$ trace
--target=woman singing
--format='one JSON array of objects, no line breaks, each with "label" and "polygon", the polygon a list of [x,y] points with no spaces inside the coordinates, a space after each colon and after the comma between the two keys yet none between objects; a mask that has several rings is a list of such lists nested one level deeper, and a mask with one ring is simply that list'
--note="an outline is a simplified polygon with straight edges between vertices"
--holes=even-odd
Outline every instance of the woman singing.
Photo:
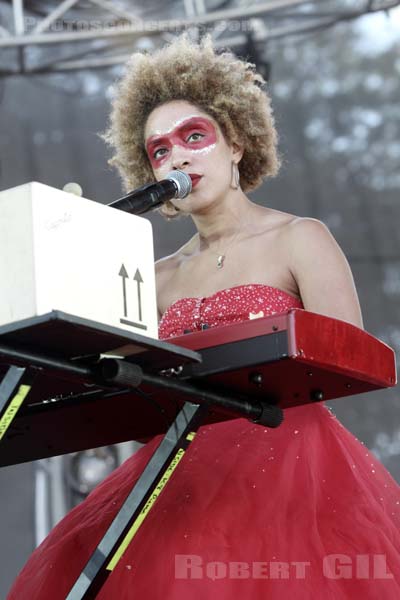
[{"label": "woman singing", "polygon": [[[397,600],[400,596],[400,488],[369,451],[348,432],[323,404],[317,403],[286,409],[284,423],[274,430],[239,418],[201,428],[169,482],[97,596],[99,600],[145,598],[151,600],[212,599],[224,600],[343,599]],[[345,257],[327,228],[319,220],[304,218],[255,204],[246,194],[278,171],[277,138],[269,100],[260,77],[250,65],[227,52],[217,56],[208,40],[196,45],[183,37],[152,55],[134,55],[118,88],[107,138],[115,149],[114,160],[129,189],[163,178],[175,168],[189,174],[194,188],[186,199],[170,201],[161,211],[169,218],[189,215],[198,231],[179,250],[156,263],[161,338],[264,316],[297,307],[340,319],[362,328],[362,317],[351,272]],[[159,442],[157,437],[122,465],[60,523],[33,554],[11,590],[9,600],[64,600]]]}]

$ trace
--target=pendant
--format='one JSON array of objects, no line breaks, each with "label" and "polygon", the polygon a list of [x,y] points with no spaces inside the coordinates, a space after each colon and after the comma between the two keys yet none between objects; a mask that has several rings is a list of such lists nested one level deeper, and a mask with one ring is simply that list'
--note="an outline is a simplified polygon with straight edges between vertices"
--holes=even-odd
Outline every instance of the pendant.
[{"label": "pendant", "polygon": [[217,262],[217,268],[222,268],[224,263],[225,257],[225,255],[218,255]]}]

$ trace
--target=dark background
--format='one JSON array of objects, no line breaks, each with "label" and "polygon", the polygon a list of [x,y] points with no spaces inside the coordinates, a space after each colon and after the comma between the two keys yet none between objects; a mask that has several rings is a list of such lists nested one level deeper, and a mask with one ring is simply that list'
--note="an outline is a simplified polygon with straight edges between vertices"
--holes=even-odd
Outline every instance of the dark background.
[{"label": "dark background", "polygon": [[[352,267],[363,311],[365,329],[400,350],[400,235],[399,231],[400,143],[400,42],[400,11],[396,8],[390,17],[378,14],[311,35],[277,41],[268,45],[263,57],[271,66],[270,92],[273,98],[280,138],[280,149],[284,160],[280,176],[255,192],[251,197],[261,204],[300,215],[318,218],[327,224],[347,255]],[[70,181],[80,182],[85,197],[106,203],[122,195],[118,176],[107,165],[107,150],[98,135],[106,125],[113,83],[121,71],[121,66],[110,69],[54,74],[0,78],[0,191],[34,180],[59,188]],[[13,579],[33,549],[33,464],[0,469],[0,512],[2,559],[0,563],[0,598],[4,597]],[[330,402],[337,416],[369,448],[373,450],[400,483],[400,460],[399,390],[393,389]],[[149,217],[153,225],[156,258],[171,253],[194,231],[191,221],[167,222],[155,213]]]}]

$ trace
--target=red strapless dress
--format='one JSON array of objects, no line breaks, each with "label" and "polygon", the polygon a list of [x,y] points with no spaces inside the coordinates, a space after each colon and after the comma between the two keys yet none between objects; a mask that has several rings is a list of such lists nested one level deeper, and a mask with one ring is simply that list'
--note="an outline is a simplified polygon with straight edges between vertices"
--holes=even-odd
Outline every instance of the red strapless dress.
[{"label": "red strapless dress", "polygon": [[[400,596],[400,488],[371,452],[343,427],[323,404],[315,404],[286,410],[284,423],[275,430],[237,419],[201,428],[171,479],[99,594],[97,600],[201,600],[216,598],[220,600],[343,599],[398,600]],[[85,501],[69,513],[32,555],[9,593],[8,600],[63,600],[161,439],[155,438],[128,460],[91,493]],[[280,290],[263,285],[244,285],[224,290],[207,298],[189,298],[176,301],[165,313],[160,326],[160,337],[166,338],[183,333],[184,329],[198,330],[204,322],[212,326],[249,319],[249,313],[268,315],[301,305],[296,299]]]}]

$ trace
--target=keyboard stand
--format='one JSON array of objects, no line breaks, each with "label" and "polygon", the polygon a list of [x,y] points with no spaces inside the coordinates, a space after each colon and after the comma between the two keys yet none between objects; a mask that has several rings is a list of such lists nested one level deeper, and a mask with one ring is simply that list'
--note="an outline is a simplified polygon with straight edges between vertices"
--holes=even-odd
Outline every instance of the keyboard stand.
[{"label": "keyboard stand", "polygon": [[[74,406],[88,397],[105,397],[116,391],[132,391],[144,384],[154,391],[162,389],[175,392],[196,402],[185,402],[127,498],[67,596],[67,600],[87,600],[95,597],[123,554],[125,550],[170,479],[209,411],[210,406],[217,406],[235,416],[245,416],[263,425],[277,427],[283,418],[282,408],[260,400],[252,402],[233,393],[224,393],[208,388],[201,382],[189,382],[173,377],[174,369],[181,364],[200,361],[201,357],[194,351],[134,334],[125,334],[118,330],[104,332],[101,326],[62,314],[38,318],[6,329],[0,327],[0,366],[7,368],[0,385],[0,458],[8,435],[19,410],[23,408],[33,390],[38,394],[34,384],[44,385],[48,373],[51,384],[55,374],[79,388],[77,392],[64,398],[54,399],[56,407],[58,403]],[[152,360],[146,362],[146,352],[138,354],[138,363],[116,358],[100,358],[96,327],[101,338],[101,349],[108,351],[127,341],[146,348]],[[69,348],[66,357],[60,356],[60,348],[68,347],[53,331],[61,328],[63,332],[62,338],[85,336],[86,354],[75,359],[79,349],[79,343],[73,342],[74,348]],[[153,372],[156,360],[162,375]],[[88,391],[83,385],[93,384],[96,388]],[[45,384],[43,393],[49,394],[51,390]],[[36,351],[39,342],[44,352]],[[63,447],[64,452],[71,451],[70,447]],[[129,339],[114,339],[120,335]],[[152,367],[146,373],[146,365]],[[87,343],[91,334],[93,339]]]}]

